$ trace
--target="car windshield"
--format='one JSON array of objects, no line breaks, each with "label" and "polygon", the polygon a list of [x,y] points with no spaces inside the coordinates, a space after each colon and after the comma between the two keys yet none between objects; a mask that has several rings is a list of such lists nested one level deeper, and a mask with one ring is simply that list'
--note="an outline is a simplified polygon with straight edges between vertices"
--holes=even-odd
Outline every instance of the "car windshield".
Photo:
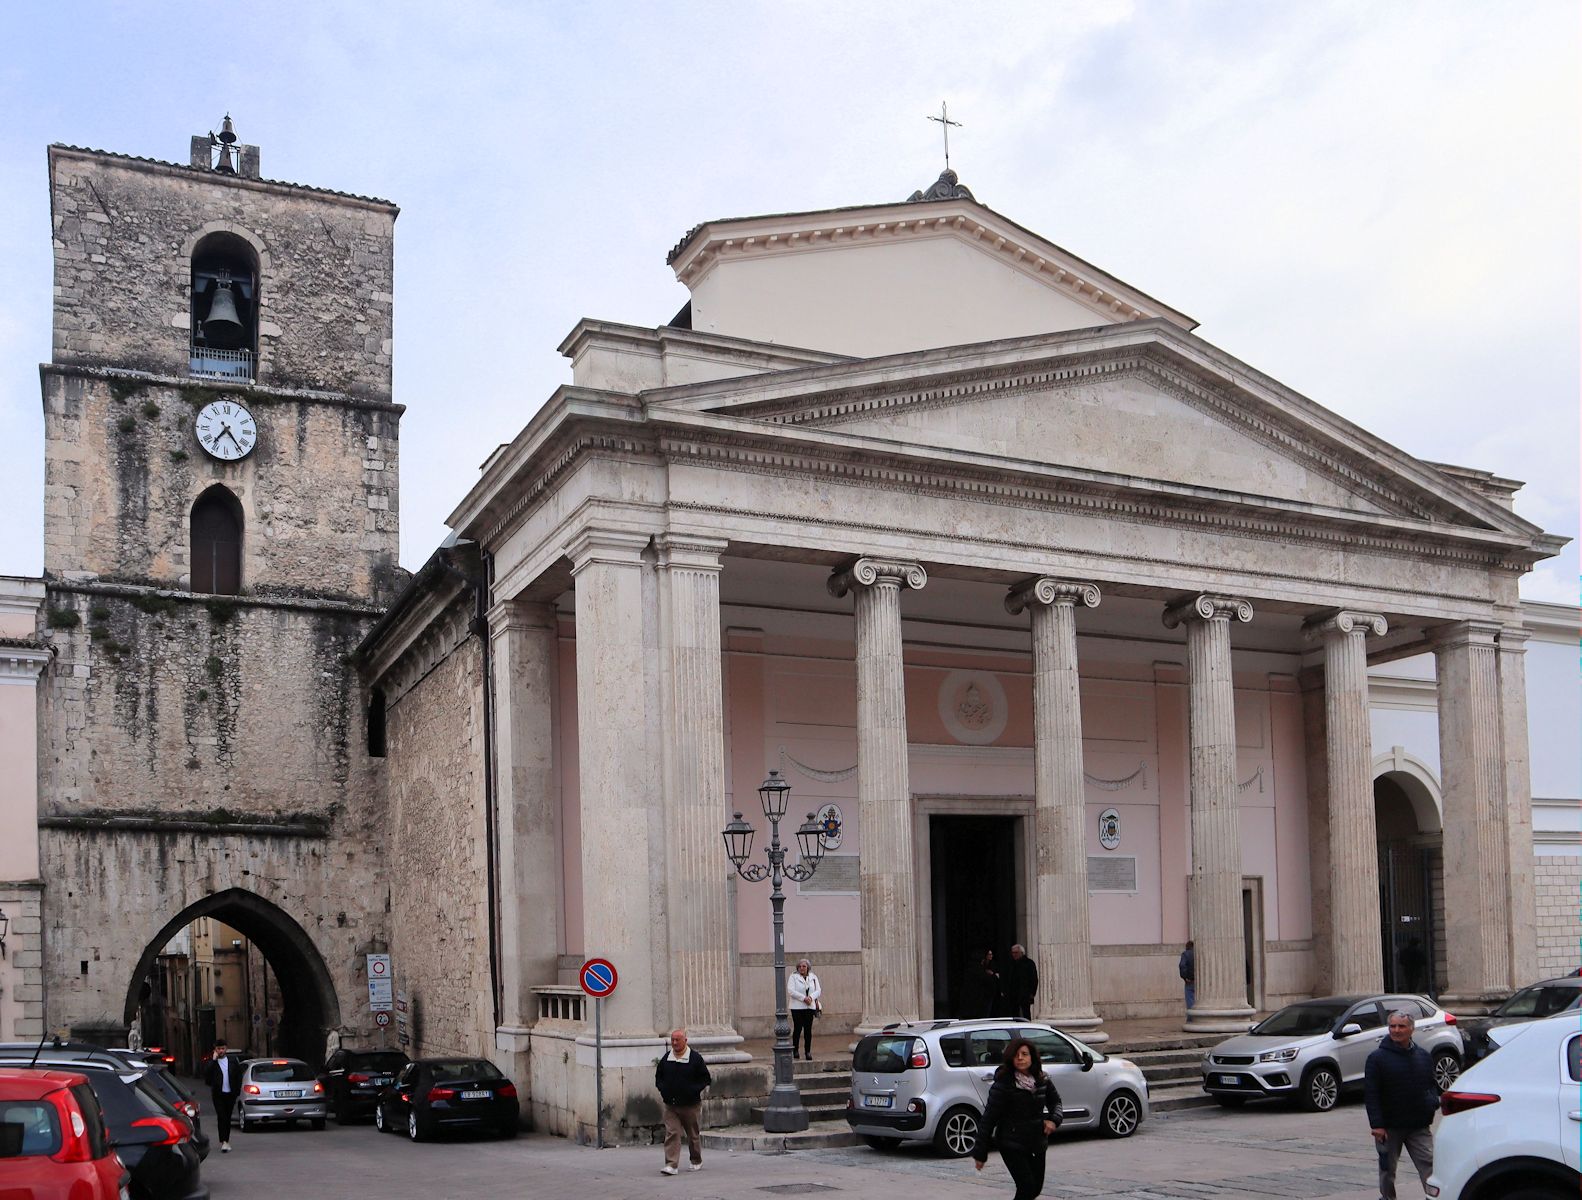
[{"label": "car windshield", "polygon": [[435,1082],[477,1079],[496,1080],[504,1078],[492,1064],[482,1060],[457,1060],[432,1063],[432,1075]]},{"label": "car windshield", "polygon": [[61,1149],[61,1131],[55,1107],[47,1100],[0,1102],[0,1157],[39,1157],[53,1155]]},{"label": "car windshield", "polygon": [[1289,1006],[1276,1012],[1253,1028],[1250,1033],[1261,1036],[1312,1036],[1329,1031],[1348,1006],[1345,1002],[1337,1003],[1308,1002]]},{"label": "car windshield", "polygon": [[316,1079],[315,1073],[306,1064],[298,1062],[272,1062],[255,1064],[252,1070],[252,1079],[257,1082],[305,1082]]},{"label": "car windshield", "polygon": [[349,1069],[392,1073],[401,1069],[406,1063],[406,1057],[398,1052],[389,1052],[385,1053],[366,1053],[349,1055],[346,1065]]},{"label": "car windshield", "polygon": [[1582,989],[1549,985],[1534,985],[1519,991],[1498,1008],[1493,1015],[1500,1017],[1545,1017],[1565,1010],[1582,998]]}]

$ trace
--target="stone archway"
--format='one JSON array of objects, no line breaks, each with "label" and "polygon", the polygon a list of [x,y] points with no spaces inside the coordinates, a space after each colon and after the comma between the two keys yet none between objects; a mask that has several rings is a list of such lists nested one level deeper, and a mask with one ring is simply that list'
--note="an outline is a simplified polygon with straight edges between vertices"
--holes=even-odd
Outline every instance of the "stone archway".
[{"label": "stone archway", "polygon": [[145,994],[145,984],[161,951],[176,934],[199,918],[211,917],[235,929],[257,946],[278,980],[284,1005],[279,1025],[277,1046],[283,1055],[302,1059],[315,1066],[322,1064],[328,1031],[340,1025],[340,1009],[332,979],[320,953],[302,927],[280,907],[250,892],[233,888],[210,895],[188,906],[166,923],[142,952],[128,985],[122,1018],[128,1026],[136,1018]]},{"label": "stone archway", "polygon": [[1380,917],[1383,977],[1388,990],[1438,995],[1444,984],[1442,823],[1442,802],[1437,778],[1428,766],[1398,747],[1375,760],[1374,794],[1379,864]]}]

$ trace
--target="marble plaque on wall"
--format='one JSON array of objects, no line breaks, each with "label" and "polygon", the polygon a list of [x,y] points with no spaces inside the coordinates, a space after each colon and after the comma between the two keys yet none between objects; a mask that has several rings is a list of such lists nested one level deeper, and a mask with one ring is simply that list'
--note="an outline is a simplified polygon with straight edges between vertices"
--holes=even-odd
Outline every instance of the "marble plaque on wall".
[{"label": "marble plaque on wall", "polygon": [[859,890],[860,856],[855,854],[831,854],[825,853],[813,877],[799,885],[802,894],[855,893]]},{"label": "marble plaque on wall", "polygon": [[1137,892],[1137,869],[1135,856],[1106,855],[1097,857],[1089,856],[1087,861],[1088,885],[1089,892]]}]

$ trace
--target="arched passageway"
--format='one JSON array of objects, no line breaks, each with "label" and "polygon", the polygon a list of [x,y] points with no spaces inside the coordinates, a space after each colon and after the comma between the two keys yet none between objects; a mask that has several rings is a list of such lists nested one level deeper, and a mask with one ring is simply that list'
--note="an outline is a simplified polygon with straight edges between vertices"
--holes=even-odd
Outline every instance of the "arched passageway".
[{"label": "arched passageway", "polygon": [[1382,964],[1386,989],[1437,996],[1444,980],[1442,847],[1437,787],[1431,776],[1420,770],[1387,770],[1374,779],[1375,814],[1378,844]]},{"label": "arched passageway", "polygon": [[[124,1022],[140,1021],[146,1043],[157,1040],[168,1008],[181,1001],[200,1017],[183,1044],[167,1047],[187,1070],[211,1048],[216,1029],[211,996],[209,1014],[204,1021],[202,996],[170,994],[182,988],[162,969],[161,956],[174,938],[204,917],[240,933],[260,954],[279,990],[264,989],[278,1000],[278,1012],[257,1011],[244,1045],[232,1045],[243,1053],[272,1054],[300,1058],[317,1067],[323,1061],[328,1030],[340,1024],[339,1005],[327,967],[308,935],[290,915],[269,901],[240,889],[232,889],[201,899],[174,916],[147,945],[129,982],[124,1011]],[[255,989],[261,981],[253,979],[242,984]]]}]

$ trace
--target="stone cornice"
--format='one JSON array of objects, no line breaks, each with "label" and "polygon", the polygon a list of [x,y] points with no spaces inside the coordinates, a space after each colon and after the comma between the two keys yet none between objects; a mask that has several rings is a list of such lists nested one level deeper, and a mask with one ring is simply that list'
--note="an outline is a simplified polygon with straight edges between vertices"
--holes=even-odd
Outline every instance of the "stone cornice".
[{"label": "stone cornice", "polygon": [[380,683],[385,693],[387,707],[392,708],[472,636],[470,605],[456,601],[467,593],[458,585],[442,608],[428,610],[432,614],[425,622],[411,630],[411,636],[400,643],[398,652],[386,658],[382,669],[371,675],[371,681]]},{"label": "stone cornice", "polygon": [[1007,612],[1014,616],[1036,605],[1043,606],[1062,604],[1074,606],[1097,607],[1101,600],[1100,588],[1091,583],[1071,582],[1046,576],[1026,580],[1010,589],[1004,601]]},{"label": "stone cornice", "polygon": [[41,380],[52,376],[123,381],[146,387],[163,387],[230,393],[243,402],[255,402],[260,399],[283,402],[307,403],[401,414],[405,413],[405,405],[362,397],[348,393],[301,388],[290,388],[258,383],[162,374],[125,368],[72,363],[46,362],[39,365]]},{"label": "stone cornice", "polygon": [[114,597],[130,599],[154,597],[179,603],[205,605],[216,601],[241,609],[267,609],[343,615],[359,618],[376,618],[386,609],[370,602],[323,597],[252,594],[223,595],[172,589],[150,584],[135,584],[101,580],[84,580],[51,578],[47,581],[48,591]]},{"label": "stone cornice", "polygon": [[33,685],[53,658],[54,652],[52,648],[31,640],[4,638],[0,640],[0,685],[9,684]]},{"label": "stone cornice", "polygon": [[651,327],[582,318],[556,348],[561,355],[574,359],[590,344],[601,342],[624,345],[652,354],[658,354],[669,348],[702,352],[711,358],[738,359],[766,371],[781,371],[807,365],[852,361],[850,356],[814,349],[767,343],[751,339],[665,326]]}]

